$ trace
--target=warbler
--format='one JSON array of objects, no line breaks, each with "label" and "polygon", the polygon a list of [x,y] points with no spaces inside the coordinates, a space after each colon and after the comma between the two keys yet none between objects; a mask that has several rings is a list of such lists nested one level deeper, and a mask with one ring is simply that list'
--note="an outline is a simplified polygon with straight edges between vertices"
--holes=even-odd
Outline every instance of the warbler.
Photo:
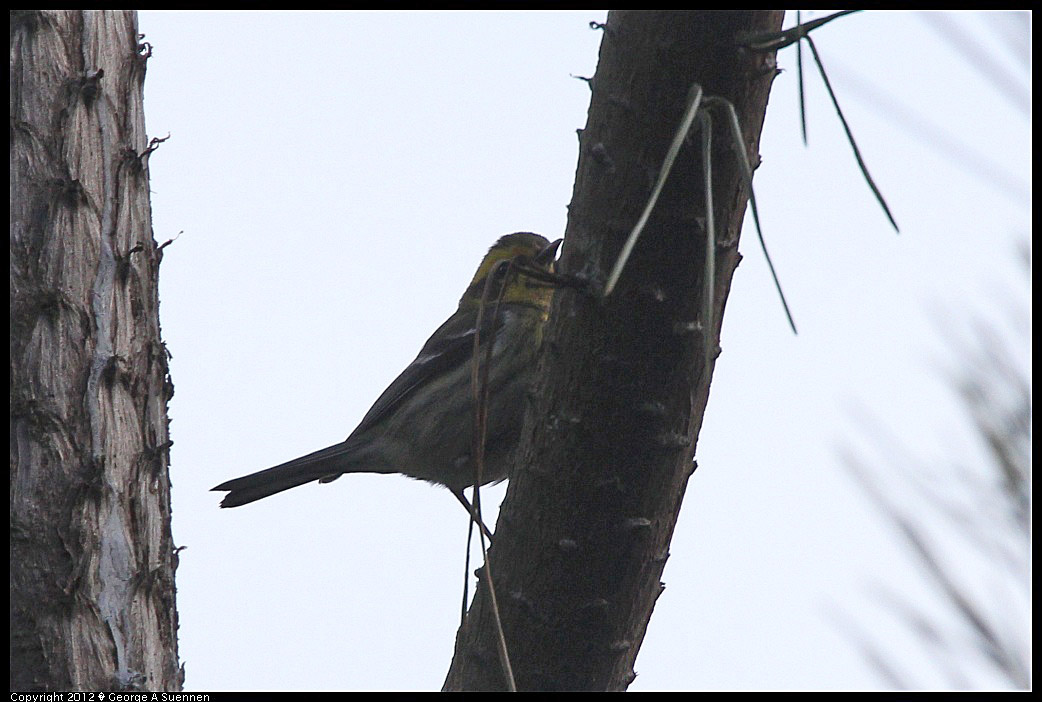
[{"label": "warbler", "polygon": [[[508,273],[502,262],[514,258],[516,267],[551,273],[560,239],[552,243],[536,233],[520,232],[502,236],[488,251],[459,302],[458,309],[429,338],[416,358],[387,388],[345,441],[256,473],[224,482],[212,490],[228,492],[220,506],[237,507],[312,481],[331,482],[347,472],[397,473],[445,486],[471,511],[462,490],[475,484],[475,469],[471,459],[474,405],[471,371],[479,310],[489,274],[494,276],[482,316],[479,353],[483,365],[488,343],[493,345],[488,370],[487,428],[481,485],[507,479],[510,455],[519,439],[526,393],[534,377],[537,358],[553,292],[551,283],[516,270]],[[498,309],[495,302],[502,291]]]}]

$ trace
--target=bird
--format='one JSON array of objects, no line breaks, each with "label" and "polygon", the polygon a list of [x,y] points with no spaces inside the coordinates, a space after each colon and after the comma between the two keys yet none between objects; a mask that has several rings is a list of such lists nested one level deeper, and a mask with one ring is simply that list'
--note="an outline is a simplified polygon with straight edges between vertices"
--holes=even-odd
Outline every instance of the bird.
[{"label": "bird", "polygon": [[[539,352],[553,294],[552,276],[556,254],[562,240],[553,241],[533,232],[517,232],[500,237],[484,256],[455,311],[428,339],[413,362],[387,387],[346,440],[264,470],[223,482],[211,490],[227,492],[220,504],[222,508],[239,507],[310,482],[328,483],[347,473],[397,473],[447,487],[471,515],[475,512],[462,491],[476,482],[472,455],[474,408],[471,369],[482,298],[486,295],[485,309],[481,312],[480,359],[492,344],[488,373],[487,427],[481,484],[497,483],[509,477],[510,456],[519,439],[526,397],[536,373]],[[516,270],[508,272],[504,262],[513,260]],[[485,289],[490,274],[493,278],[488,294]]]}]

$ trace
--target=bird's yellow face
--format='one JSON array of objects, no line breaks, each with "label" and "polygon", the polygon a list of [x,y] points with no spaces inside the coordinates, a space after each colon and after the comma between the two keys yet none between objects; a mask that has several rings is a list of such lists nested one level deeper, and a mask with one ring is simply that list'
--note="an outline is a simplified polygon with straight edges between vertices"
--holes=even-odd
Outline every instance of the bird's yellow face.
[{"label": "bird's yellow face", "polygon": [[[526,232],[520,232],[501,237],[483,259],[471,283],[460,302],[476,304],[480,302],[488,275],[495,269],[500,276],[505,274],[506,266],[496,268],[501,262],[514,259],[522,266],[553,272],[554,262],[560,239],[552,243],[540,235]],[[548,311],[553,292],[553,285],[516,271],[511,273],[502,298],[503,303],[526,304]],[[498,297],[499,289],[494,282],[492,290],[492,300]]]}]

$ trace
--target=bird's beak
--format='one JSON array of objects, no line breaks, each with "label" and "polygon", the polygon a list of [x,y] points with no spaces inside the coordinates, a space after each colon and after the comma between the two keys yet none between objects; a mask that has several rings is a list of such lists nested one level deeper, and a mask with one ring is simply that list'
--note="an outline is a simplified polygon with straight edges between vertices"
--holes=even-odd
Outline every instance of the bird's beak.
[{"label": "bird's beak", "polygon": [[559,239],[552,242],[539,252],[536,256],[534,260],[537,265],[544,266],[549,266],[551,262],[555,259],[558,250],[564,239]]}]

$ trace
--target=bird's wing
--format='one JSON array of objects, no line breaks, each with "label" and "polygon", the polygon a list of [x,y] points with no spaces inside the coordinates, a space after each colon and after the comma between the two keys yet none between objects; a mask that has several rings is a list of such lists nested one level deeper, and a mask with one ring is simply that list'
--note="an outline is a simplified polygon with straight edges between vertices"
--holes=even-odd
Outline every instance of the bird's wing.
[{"label": "bird's wing", "polygon": [[[437,377],[465,364],[473,349],[475,330],[474,315],[467,315],[457,312],[435,331],[425,344],[414,361],[385,389],[352,433],[352,437],[366,432],[390,414],[418,387],[434,381]],[[493,336],[493,327],[490,319],[491,315],[487,315],[482,325],[482,347]],[[494,327],[496,333],[502,326],[502,315]]]}]

